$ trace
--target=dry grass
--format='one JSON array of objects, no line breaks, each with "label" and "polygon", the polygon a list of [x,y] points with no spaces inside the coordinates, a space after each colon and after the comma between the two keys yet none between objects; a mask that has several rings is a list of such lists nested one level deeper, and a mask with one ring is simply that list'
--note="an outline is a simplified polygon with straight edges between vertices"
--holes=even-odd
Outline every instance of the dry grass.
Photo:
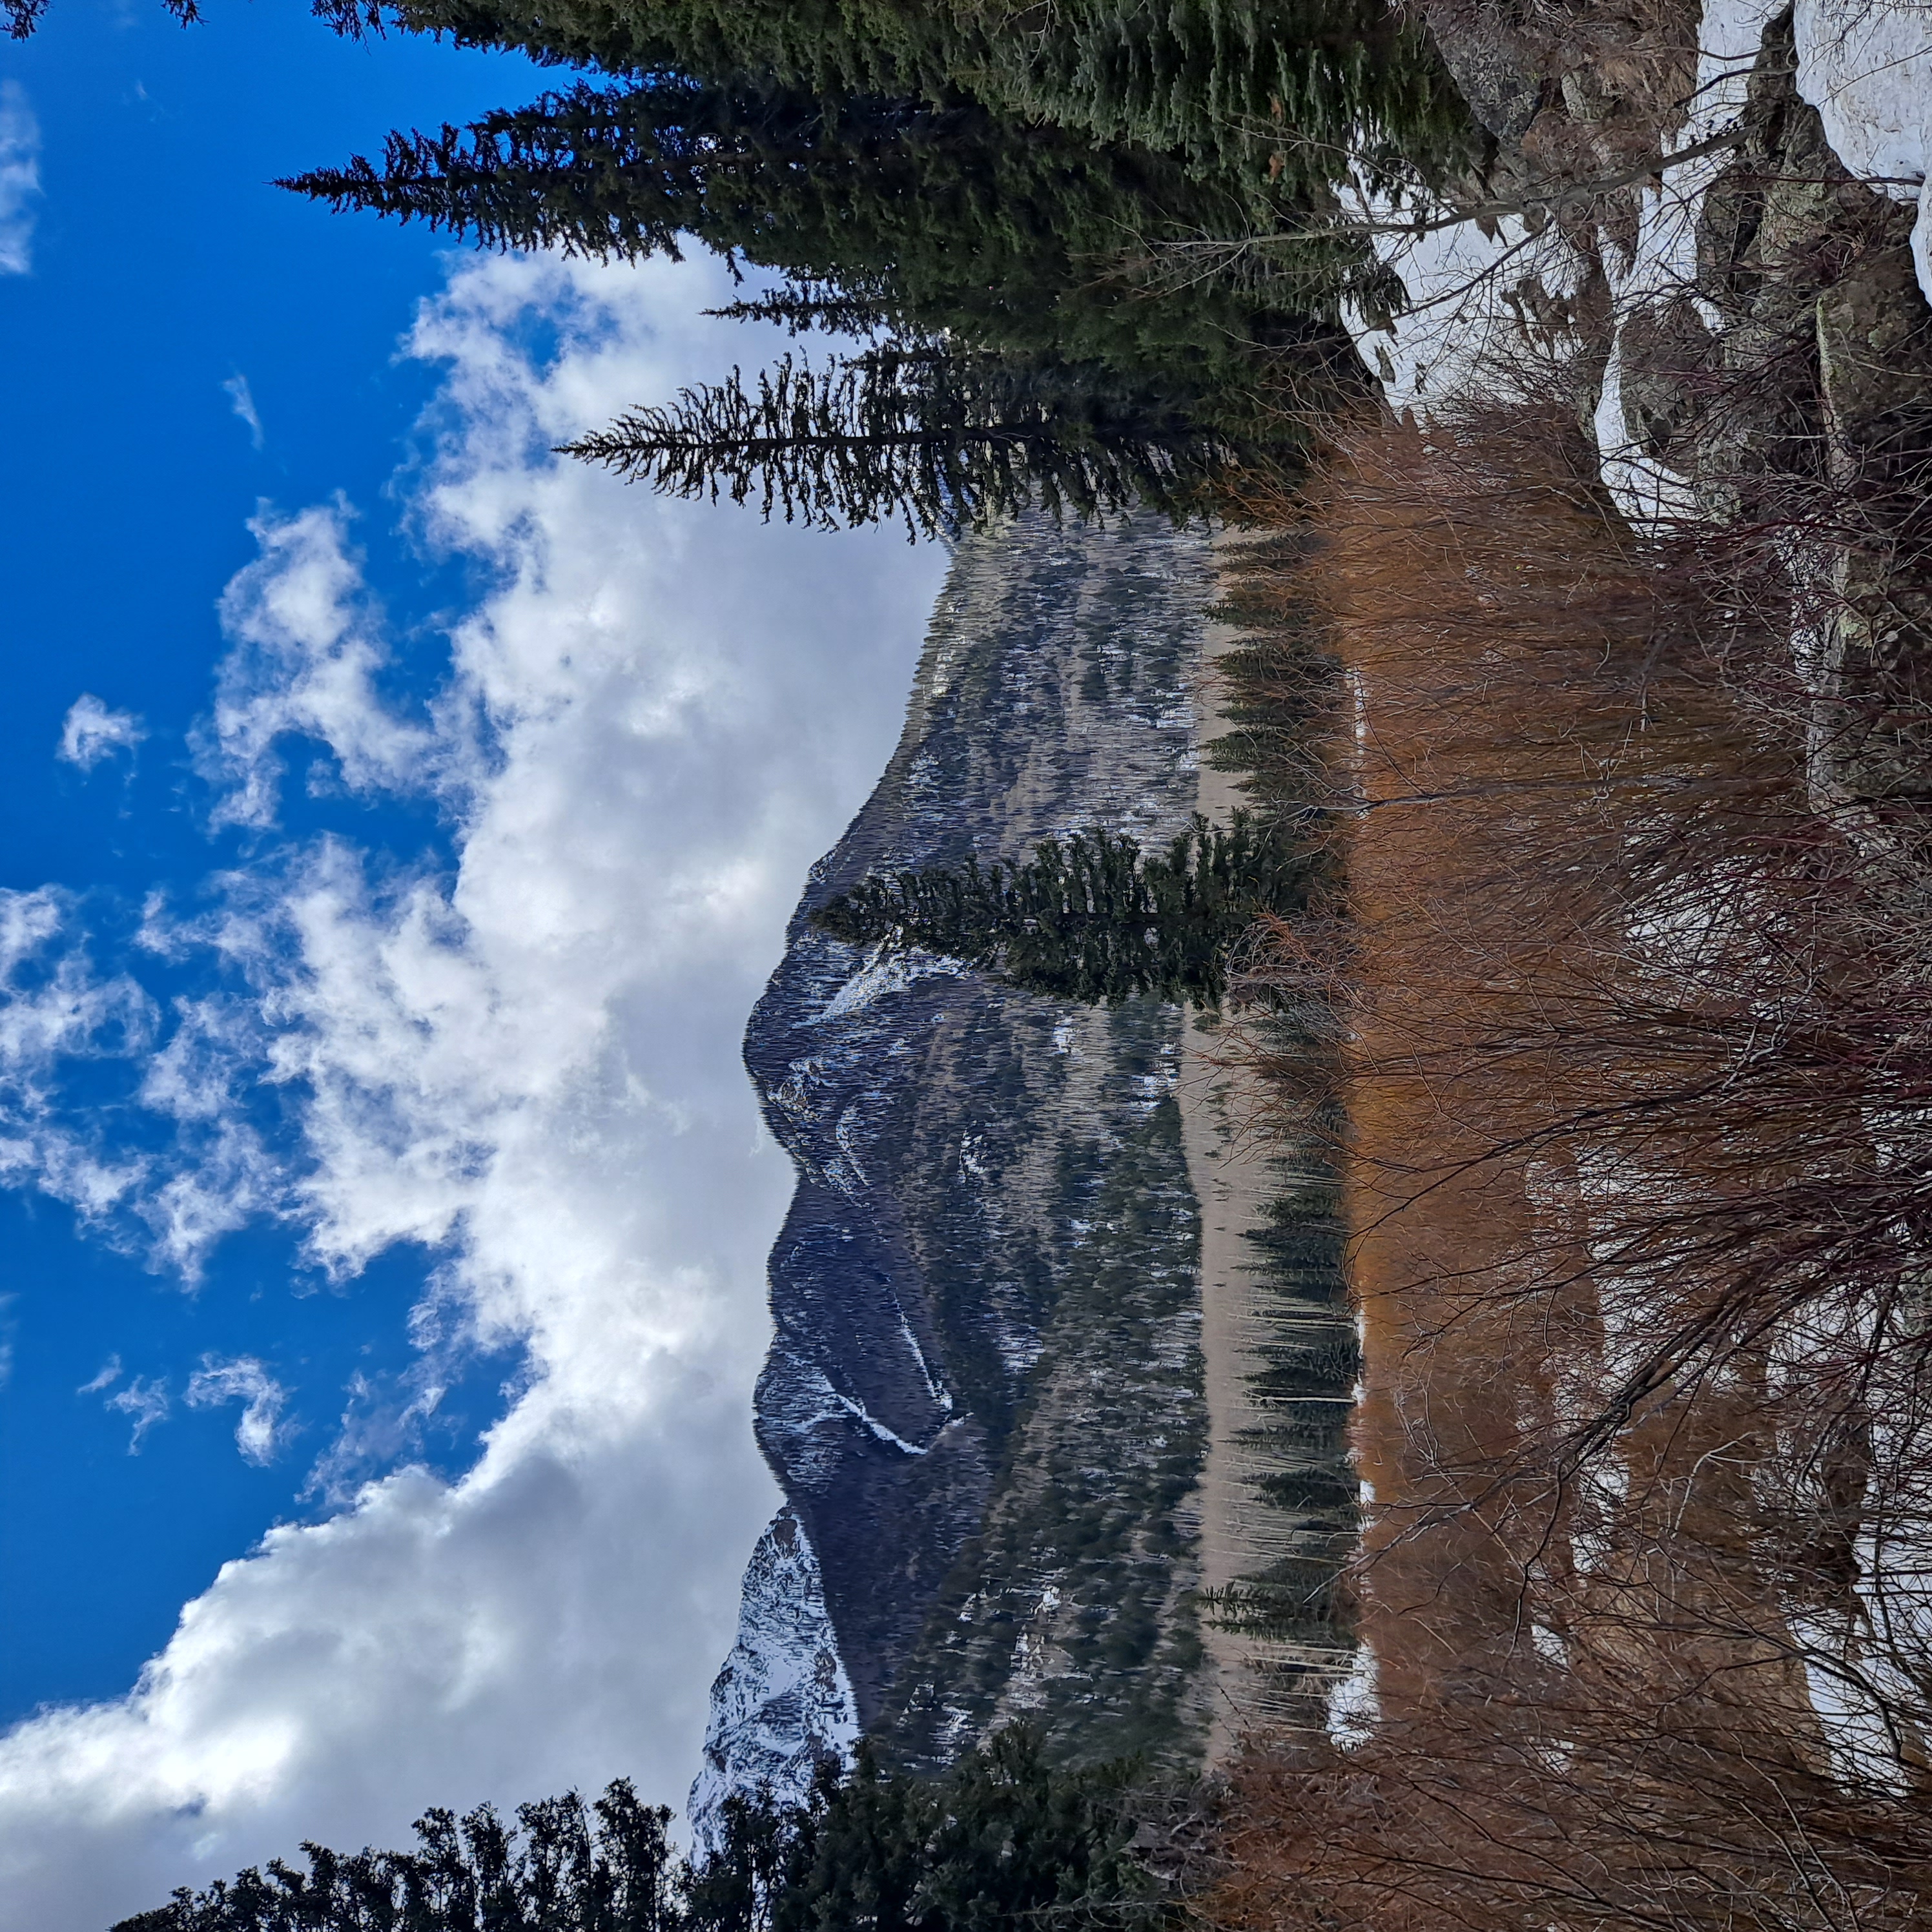
[{"label": "dry grass", "polygon": [[1303,519],[1304,560],[1262,586],[1306,632],[1311,598],[1339,668],[1325,758],[1346,892],[1324,918],[1274,930],[1253,964],[1254,991],[1301,1015],[1307,1048],[1257,1030],[1251,1048],[1298,1127],[1337,1118],[1368,1368],[1355,1448],[1375,1498],[1356,1586],[1379,1718],[1353,1748],[1259,1749],[1238,1774],[1220,1922],[1232,1927],[1887,1927],[1924,1922],[1932,1903],[1926,1737],[1932,1724],[1932,1338],[1924,1264],[1932,1204],[1932,984],[1918,828],[1894,802],[1886,860],[1808,776],[1809,701],[1792,676],[1775,585],[1638,544],[1606,515],[1553,418],[1422,435],[1384,425],[1351,433]]}]

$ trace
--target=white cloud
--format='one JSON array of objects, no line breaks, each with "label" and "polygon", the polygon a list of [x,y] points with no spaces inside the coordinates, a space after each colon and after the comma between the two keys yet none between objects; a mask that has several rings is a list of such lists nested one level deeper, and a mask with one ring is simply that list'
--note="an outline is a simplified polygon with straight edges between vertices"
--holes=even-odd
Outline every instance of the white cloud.
[{"label": "white cloud", "polygon": [[233,414],[249,429],[252,446],[259,452],[263,446],[265,432],[247,377],[238,372],[225,380],[221,386],[230,398]]},{"label": "white cloud", "polygon": [[[244,1019],[233,998],[178,1002],[169,1017],[128,972],[102,973],[91,958],[74,896],[52,887],[28,892],[0,889],[0,1185],[32,1187],[71,1205],[84,1228],[112,1246],[195,1283],[213,1243],[255,1215],[292,1212],[291,1184],[234,1103],[237,1090],[260,1076],[263,1056],[262,1013],[256,1005]],[[135,1098],[174,1129],[172,1148],[118,1143],[104,1124],[102,1108],[76,1108],[66,1096],[67,1078],[79,1064],[140,1068]],[[116,1094],[105,1107],[105,1120],[125,1120],[124,1097]]]},{"label": "white cloud", "polygon": [[[763,1263],[791,1185],[784,1157],[759,1136],[738,1042],[809,862],[833,840],[888,755],[942,560],[881,531],[837,537],[760,525],[742,510],[666,502],[547,453],[568,434],[758,352],[736,328],[698,316],[730,292],[714,262],[620,268],[515,258],[464,261],[421,315],[410,347],[446,370],[411,514],[424,543],[475,562],[483,590],[453,627],[448,678],[425,709],[388,699],[392,648],[338,504],[256,520],[260,554],[224,600],[232,643],[200,754],[231,822],[272,828],[290,740],[311,740],[350,790],[428,793],[456,828],[454,866],[398,875],[340,838],[266,850],[192,920],[151,907],[145,943],[177,960],[201,950],[224,963],[230,991],[182,1009],[142,1091],[193,1153],[128,1193],[165,1248],[190,1257],[226,1211],[291,1216],[319,1265],[344,1276],[398,1241],[423,1242],[442,1257],[418,1323],[425,1372],[384,1412],[362,1403],[315,1472],[324,1494],[406,1443],[410,1406],[434,1402],[437,1348],[520,1342],[524,1370],[475,1468],[452,1483],[407,1468],[366,1485],[326,1522],[282,1528],[222,1571],[126,1700],[44,1713],[0,1738],[0,1928],[76,1932],[313,1837],[346,1844],[400,1841],[424,1804],[514,1800],[624,1774],[674,1802],[696,1768],[707,1682],[732,1640],[740,1569],[775,1498],[750,1439],[750,1388],[766,1339]],[[248,1136],[225,1096],[263,1077],[295,1107],[302,1146],[292,1161]],[[533,313],[554,325],[555,358],[530,361]]]},{"label": "white cloud", "polygon": [[0,82],[0,274],[24,274],[31,272],[32,238],[40,188],[39,174],[40,129],[26,91],[18,82],[10,79]]},{"label": "white cloud", "polygon": [[317,740],[332,756],[343,783],[358,793],[416,782],[430,776],[424,762],[437,748],[427,728],[398,721],[383,705],[376,684],[388,660],[380,611],[372,606],[346,534],[351,513],[340,501],[284,518],[265,505],[250,525],[261,555],[231,582],[220,602],[224,628],[235,645],[220,670],[212,728],[200,736],[201,770],[220,794],[212,821],[265,828],[274,824],[282,766],[278,742],[292,736]]},{"label": "white cloud", "polygon": [[172,1409],[166,1378],[154,1379],[135,1376],[126,1388],[105,1397],[105,1407],[131,1417],[134,1425],[128,1450],[130,1455],[139,1454],[144,1437],[155,1426],[168,1419]]},{"label": "white cloud", "polygon": [[333,1440],[312,1466],[302,1493],[305,1501],[318,1499],[338,1510],[352,1504],[370,1480],[412,1456],[420,1444],[422,1430],[438,1411],[448,1390],[441,1372],[444,1365],[431,1354],[386,1388],[361,1373],[352,1376],[346,1391],[348,1399]]},{"label": "white cloud", "polygon": [[150,1165],[145,1154],[112,1149],[68,1118],[60,1097],[63,1076],[74,1062],[137,1054],[152,1037],[156,1016],[153,1002],[129,976],[99,974],[74,933],[70,900],[54,888],[31,892],[0,889],[0,1185],[32,1186],[72,1205],[84,1222],[106,1232],[112,1216],[139,1191]]},{"label": "white cloud", "polygon": [[110,1387],[119,1377],[122,1372],[122,1364],[118,1354],[111,1356],[93,1378],[78,1387],[75,1393],[85,1395],[99,1393]]},{"label": "white cloud", "polygon": [[236,1442],[244,1460],[261,1467],[274,1461],[283,1441],[281,1414],[288,1393],[267,1372],[261,1361],[250,1356],[225,1360],[206,1354],[185,1390],[184,1400],[190,1408],[211,1408],[240,1400],[245,1405],[236,1429]]},{"label": "white cloud", "polygon": [[62,736],[56,756],[87,771],[117,751],[134,749],[147,736],[140,718],[130,712],[112,710],[92,694],[84,694],[70,706],[64,722]]}]

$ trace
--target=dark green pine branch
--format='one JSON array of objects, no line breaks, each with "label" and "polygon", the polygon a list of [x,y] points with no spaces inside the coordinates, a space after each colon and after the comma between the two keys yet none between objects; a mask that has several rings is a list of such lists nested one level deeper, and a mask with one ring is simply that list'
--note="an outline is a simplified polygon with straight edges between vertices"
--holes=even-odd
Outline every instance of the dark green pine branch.
[{"label": "dark green pine branch", "polygon": [[897,520],[910,536],[950,534],[1040,502],[1052,513],[1090,516],[1145,502],[1179,518],[1198,508],[1234,452],[1178,410],[1151,405],[1101,372],[931,344],[895,345],[817,368],[788,355],[748,385],[740,370],[724,383],[683,390],[671,404],[640,407],[563,448],[669,496],[758,502],[764,513],[823,527]]}]

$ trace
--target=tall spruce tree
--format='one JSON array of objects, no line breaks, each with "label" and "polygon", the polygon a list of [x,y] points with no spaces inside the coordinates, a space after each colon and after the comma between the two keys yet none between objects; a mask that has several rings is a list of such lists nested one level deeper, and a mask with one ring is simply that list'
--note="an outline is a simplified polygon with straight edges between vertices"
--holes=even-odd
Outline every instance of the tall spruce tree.
[{"label": "tall spruce tree", "polygon": [[644,409],[573,449],[683,494],[751,495],[815,521],[894,515],[931,531],[1034,499],[1078,514],[1143,500],[1171,513],[1198,506],[1228,459],[1293,453],[1269,372],[1287,363],[1300,387],[1336,393],[1360,385],[1360,368],[1341,332],[1264,291],[1216,284],[1182,301],[1148,299],[1108,268],[1128,239],[1160,223],[1219,226],[1241,220],[1239,199],[1167,160],[997,117],[978,105],[865,95],[828,100],[776,81],[728,85],[666,74],[634,88],[578,86],[460,129],[392,136],[380,162],[361,157],[286,184],[339,207],[363,207],[510,247],[549,246],[599,256],[674,253],[690,237],[788,278],[758,308],[797,329],[832,327],[882,338],[878,349],[808,378],[794,362]]},{"label": "tall spruce tree", "polygon": [[848,944],[928,951],[990,972],[1008,982],[1057,997],[1100,1004],[1146,994],[1205,1007],[1219,1005],[1226,992],[1230,950],[1262,914],[1292,910],[1306,887],[1310,862],[1305,844],[1284,827],[1237,812],[1225,828],[1198,816],[1162,850],[1146,854],[1132,837],[1098,829],[1040,842],[1027,863],[929,868],[870,875],[812,912],[812,924]]},{"label": "tall spruce tree", "polygon": [[698,73],[723,80],[764,76],[827,97],[880,93],[940,101],[964,97],[1028,122],[1184,157],[1194,166],[1292,189],[1335,180],[1348,156],[1382,148],[1441,162],[1464,150],[1469,124],[1424,30],[1386,0],[1163,0],[1158,7],[1106,0],[400,0],[392,14],[404,25],[475,44],[514,46],[539,60],[595,67],[610,74]]},{"label": "tall spruce tree", "polygon": [[676,252],[686,237],[788,278],[788,314],[810,326],[956,335],[972,346],[1097,364],[1196,399],[1252,388],[1258,358],[1321,356],[1339,339],[1310,315],[1348,265],[1334,250],[1311,254],[1303,281],[1252,286],[1210,277],[1178,298],[1151,299],[1135,279],[1135,253],[1161,236],[1240,231],[1252,218],[1245,196],[1160,154],[994,114],[978,104],[865,94],[825,99],[793,82],[722,83],[664,74],[633,87],[578,86],[459,128],[391,135],[382,155],[292,177],[284,184],[342,208],[364,208],[469,236],[490,247],[554,247],[597,257]]},{"label": "tall spruce tree", "polygon": [[1203,507],[1232,448],[1179,409],[1139,394],[1103,370],[988,355],[940,344],[910,350],[894,345],[816,369],[788,354],[748,386],[740,370],[726,383],[683,391],[673,405],[640,408],[563,448],[670,496],[759,500],[764,513],[824,527],[898,520],[911,537],[952,535],[1036,502],[1050,512],[1087,517],[1141,502],[1180,518]]},{"label": "tall spruce tree", "polygon": [[[1160,8],[946,0],[400,0],[391,15],[402,24],[621,76],[620,85],[578,84],[459,129],[392,135],[382,154],[292,178],[299,192],[512,246],[552,246],[601,256],[676,251],[686,236],[784,278],[762,301],[792,326],[871,333],[892,363],[848,362],[816,384],[787,364],[748,390],[740,379],[650,410],[575,447],[674,488],[763,496],[791,512],[906,514],[922,529],[1016,498],[1016,472],[1054,507],[1084,510],[1124,500],[1124,485],[1171,509],[1206,457],[1298,456],[1295,416],[1334,406],[1364,379],[1334,316],[1344,294],[1373,307],[1382,274],[1360,242],[1335,238],[1267,254],[1265,271],[1214,272],[1155,296],[1147,266],[1158,242],[1276,229],[1319,202],[1347,157],[1399,124],[1412,146],[1456,147],[1454,99],[1424,42],[1380,0],[1166,0]],[[854,424],[872,420],[874,448],[854,454]],[[690,466],[708,449],[723,466],[700,482]],[[762,451],[755,482],[741,464],[748,439]]]},{"label": "tall spruce tree", "polygon": [[[668,73],[800,86],[824,98],[868,94],[978,100],[994,110],[1108,142],[1124,140],[1246,177],[1302,186],[1335,180],[1346,157],[1399,153],[1426,166],[1451,160],[1468,148],[1468,118],[1424,31],[1388,0],[1164,0],[1157,8],[1107,0],[312,0],[312,11],[346,34],[381,31],[390,24],[472,45],[518,49],[538,62],[634,75]],[[34,32],[48,0],[0,0],[0,13],[15,38]],[[162,0],[184,25],[200,19],[200,0]]]},{"label": "tall spruce tree", "polygon": [[[1156,8],[1078,0],[314,0],[315,10],[350,33],[387,22],[618,77],[618,86],[576,85],[459,129],[392,136],[380,166],[361,156],[286,184],[334,203],[422,220],[496,246],[552,246],[603,257],[676,250],[686,235],[784,278],[766,298],[792,324],[870,332],[902,371],[926,356],[932,373],[922,388],[851,362],[814,387],[790,367],[770,372],[755,398],[737,381],[634,416],[581,448],[662,479],[686,475],[695,450],[716,446],[724,466],[704,488],[908,514],[915,527],[1009,500],[1015,468],[1056,508],[1111,506],[1128,484],[1170,508],[1209,454],[1298,458],[1304,418],[1364,386],[1336,315],[1345,295],[1373,308],[1385,277],[1360,239],[1321,236],[1305,220],[1349,160],[1382,145],[1439,158],[1459,153],[1463,124],[1440,64],[1388,0],[1166,0]],[[1149,252],[1160,242],[1279,230],[1285,218],[1316,239],[1153,295]],[[810,394],[815,402],[794,442],[768,446],[754,486],[742,475],[736,432],[709,446],[687,430]],[[818,487],[828,452],[875,392],[891,396],[872,456],[834,488]],[[42,0],[3,0],[16,32],[30,32]],[[944,338],[953,352],[943,370],[930,350]]]}]

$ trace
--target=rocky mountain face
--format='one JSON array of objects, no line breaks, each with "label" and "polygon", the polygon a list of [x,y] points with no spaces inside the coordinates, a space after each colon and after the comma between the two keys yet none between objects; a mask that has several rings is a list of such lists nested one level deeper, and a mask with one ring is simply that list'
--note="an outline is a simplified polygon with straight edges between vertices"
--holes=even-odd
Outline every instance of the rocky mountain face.
[{"label": "rocky mountain face", "polygon": [[894,1762],[940,1762],[1005,1716],[1034,1714],[1064,1756],[1187,1753],[1203,1723],[1193,1490],[1206,1445],[1197,1273],[1200,1223],[1180,1143],[1180,1016],[1152,1000],[1096,1010],[1058,1004],[916,953],[880,958],[817,932],[806,915],[870,870],[1023,856],[1040,838],[1096,824],[1156,840],[1180,829],[1196,802],[1194,681],[1213,585],[1207,539],[1148,520],[1067,530],[1035,517],[962,542],[935,614],[898,748],[871,800],[810,878],[781,964],[750,1021],[746,1056],[770,1126],[798,1165],[798,1189],[770,1264],[775,1337],[757,1396],[757,1434],[788,1501],[752,1562],[739,1643],[718,1679],[693,1816],[700,1831],[730,1788],[800,1789],[815,1756],[864,1729]]}]

